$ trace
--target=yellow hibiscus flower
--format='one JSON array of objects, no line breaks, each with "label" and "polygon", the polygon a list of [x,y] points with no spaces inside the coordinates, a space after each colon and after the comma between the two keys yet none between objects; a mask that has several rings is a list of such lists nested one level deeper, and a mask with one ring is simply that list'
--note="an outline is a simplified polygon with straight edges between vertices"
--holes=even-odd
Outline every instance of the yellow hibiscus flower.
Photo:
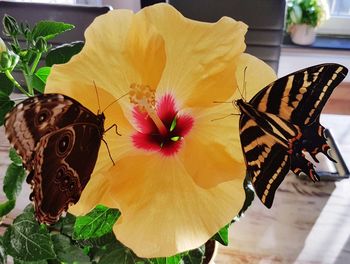
[{"label": "yellow hibiscus flower", "polygon": [[112,164],[105,146],[101,146],[94,172],[78,203],[70,208],[70,212],[77,215],[86,214],[99,203],[121,210],[121,215],[113,229],[118,240],[142,257],[156,257],[167,256],[198,247],[234,218],[242,207],[245,197],[243,186],[245,167],[239,141],[238,116],[219,119],[235,110],[231,104],[215,104],[214,101],[232,100],[239,84],[243,84],[243,72],[248,66],[245,78],[249,92],[256,92],[275,78],[271,69],[258,59],[242,53],[245,49],[244,36],[247,26],[225,16],[216,23],[202,23],[185,18],[170,5],[159,4],[144,9],[135,14],[128,10],[115,10],[96,18],[85,33],[86,41],[83,50],[66,64],[53,66],[45,92],[65,94],[74,98],[96,113],[99,109],[94,83],[97,87],[101,107],[106,117],[105,128],[117,123],[119,136],[111,129],[104,136],[116,165]]}]

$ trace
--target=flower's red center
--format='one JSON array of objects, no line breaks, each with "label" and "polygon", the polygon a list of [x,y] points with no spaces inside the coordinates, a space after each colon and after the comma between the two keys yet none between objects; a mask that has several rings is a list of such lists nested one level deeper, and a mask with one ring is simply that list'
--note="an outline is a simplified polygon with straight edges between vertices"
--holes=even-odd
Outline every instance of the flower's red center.
[{"label": "flower's red center", "polygon": [[[181,147],[184,138],[189,132],[193,126],[194,120],[192,117],[186,114],[180,114],[175,104],[175,100],[173,96],[169,94],[163,95],[155,107],[154,93],[148,86],[137,86],[136,90],[134,86],[130,94],[131,102],[136,104],[133,111],[133,116],[139,131],[132,135],[132,139],[134,144],[137,148],[152,151],[158,151],[167,156],[171,156],[178,152]],[[139,93],[141,89],[143,93]]]}]

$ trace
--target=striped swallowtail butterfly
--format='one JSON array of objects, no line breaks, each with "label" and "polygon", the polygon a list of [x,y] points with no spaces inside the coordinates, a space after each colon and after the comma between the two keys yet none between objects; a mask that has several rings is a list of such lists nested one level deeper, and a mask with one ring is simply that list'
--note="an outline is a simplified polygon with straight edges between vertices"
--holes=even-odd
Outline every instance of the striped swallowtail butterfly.
[{"label": "striped swallowtail butterfly", "polygon": [[247,175],[251,180],[256,193],[265,206],[271,208],[275,193],[285,176],[290,170],[298,175],[303,173],[307,175],[314,181],[320,180],[312,163],[305,158],[305,152],[309,153],[313,159],[317,161],[316,154],[322,153],[334,161],[328,154],[329,146],[324,135],[325,128],[319,123],[320,113],[335,87],[344,79],[348,71],[344,66],[337,64],[321,64],[297,71],[281,78],[268,85],[259,92],[247,103],[241,99],[235,101],[241,112],[239,124],[240,128],[240,138],[247,168]]}]

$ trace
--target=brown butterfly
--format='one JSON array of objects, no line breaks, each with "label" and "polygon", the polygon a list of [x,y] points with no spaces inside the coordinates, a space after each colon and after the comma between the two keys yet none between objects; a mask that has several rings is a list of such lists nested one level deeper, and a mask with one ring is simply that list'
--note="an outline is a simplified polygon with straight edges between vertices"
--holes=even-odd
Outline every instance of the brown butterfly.
[{"label": "brown butterfly", "polygon": [[34,189],[29,198],[34,201],[35,214],[39,222],[50,224],[55,223],[70,204],[74,204],[79,200],[81,193],[88,182],[96,162],[100,145],[103,138],[105,117],[103,113],[97,115],[70,97],[59,94],[44,94],[27,99],[20,103],[10,112],[5,116],[5,124],[6,134],[11,144],[22,158],[24,167],[28,171],[27,182],[31,184]]}]

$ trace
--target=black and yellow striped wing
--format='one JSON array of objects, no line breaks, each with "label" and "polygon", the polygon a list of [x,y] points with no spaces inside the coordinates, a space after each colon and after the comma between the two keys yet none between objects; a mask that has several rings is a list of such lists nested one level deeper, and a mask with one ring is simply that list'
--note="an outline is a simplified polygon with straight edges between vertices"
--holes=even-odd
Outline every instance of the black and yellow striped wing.
[{"label": "black and yellow striped wing", "polygon": [[274,114],[294,124],[301,125],[305,125],[310,124],[317,119],[330,96],[333,91],[340,83],[344,79],[348,72],[347,68],[342,65],[331,63],[314,66],[300,70],[285,76],[279,79],[265,87],[250,100],[249,104],[253,106],[261,112],[266,112]]},{"label": "black and yellow striped wing", "polygon": [[251,179],[256,193],[261,200],[269,209],[272,205],[275,192],[290,169],[297,174],[303,173],[309,176],[313,181],[317,181],[318,177],[311,162],[305,158],[304,152],[308,152],[317,162],[316,154],[321,152],[331,159],[327,153],[329,147],[323,134],[324,128],[319,122],[319,116],[326,102],[334,89],[346,76],[347,70],[344,66],[337,64],[321,64],[295,72],[279,79],[265,87],[247,103],[238,99],[237,104],[241,112],[240,123],[240,138],[247,168],[247,174]]},{"label": "black and yellow striped wing", "polygon": [[[288,142],[280,137],[274,137],[271,125],[264,126],[258,121],[247,114],[242,114],[240,120],[240,134],[242,150],[245,155],[245,160],[247,168],[247,175],[254,187],[255,192],[263,203],[269,208],[272,206],[273,201],[276,190],[283,180],[290,169],[290,157],[288,153]],[[251,107],[247,104],[241,107],[245,109]],[[245,104],[241,100],[240,104]],[[252,107],[251,110],[255,111]]]}]

